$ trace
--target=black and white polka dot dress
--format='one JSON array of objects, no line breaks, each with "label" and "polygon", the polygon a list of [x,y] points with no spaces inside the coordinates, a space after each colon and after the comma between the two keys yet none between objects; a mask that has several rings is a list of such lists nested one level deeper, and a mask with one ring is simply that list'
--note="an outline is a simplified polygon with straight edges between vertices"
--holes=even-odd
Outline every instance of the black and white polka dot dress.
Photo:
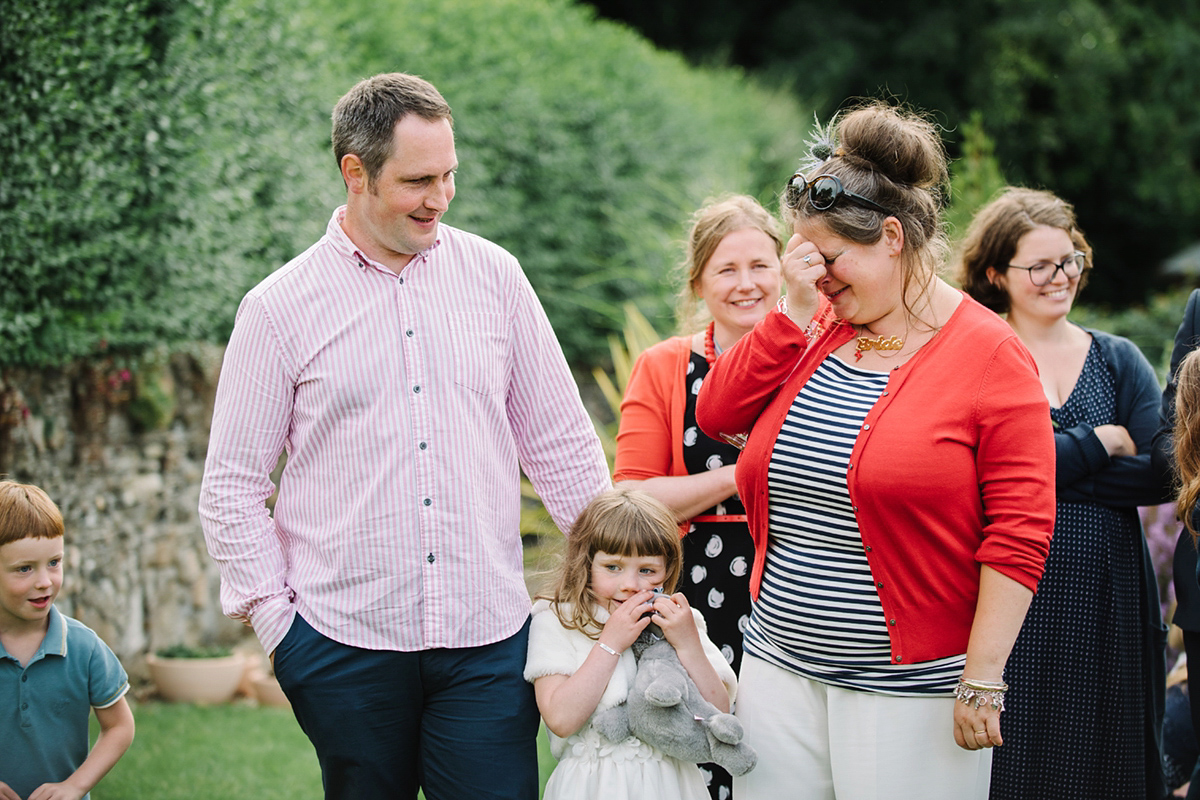
[{"label": "black and white polka dot dress", "polygon": [[[1060,501],[1046,569],[1006,668],[1005,679],[1010,685],[1001,727],[1004,744],[995,749],[990,800],[1101,800],[1146,799],[1147,673],[1143,651],[1147,599],[1142,570],[1142,533],[1136,509]],[[1061,430],[1085,423],[1097,426],[1116,422],[1113,379],[1093,342],[1078,382],[1062,408],[1051,408],[1052,419]]]},{"label": "black and white polka dot dress", "polygon": [[[701,611],[707,624],[709,636],[737,672],[741,669],[743,632],[750,615],[749,575],[754,556],[753,542],[746,522],[694,522],[682,542],[684,555],[680,589],[693,607]],[[738,449],[724,442],[711,439],[698,428],[695,419],[696,397],[709,366],[704,356],[692,352],[688,366],[687,393],[684,420],[683,455],[688,474],[696,474],[734,463],[739,455]],[[710,795],[715,800],[725,800],[731,796],[732,778],[717,766],[704,764],[701,768],[709,782]],[[745,515],[744,507],[736,495],[699,515]]]}]

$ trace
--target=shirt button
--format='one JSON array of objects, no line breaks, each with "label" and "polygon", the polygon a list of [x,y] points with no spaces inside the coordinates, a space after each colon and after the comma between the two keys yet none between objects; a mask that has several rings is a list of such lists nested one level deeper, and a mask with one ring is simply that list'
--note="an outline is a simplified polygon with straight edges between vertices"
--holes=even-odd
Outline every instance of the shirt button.
[{"label": "shirt button", "polygon": [[877,586],[878,588],[882,588],[884,586],[883,582],[877,582]]},{"label": "shirt button", "polygon": [[901,663],[903,660],[902,656],[897,656],[893,659],[898,663]]},{"label": "shirt button", "polygon": [[889,619],[889,625],[894,626],[895,626],[896,622],[895,619]]},{"label": "shirt button", "polygon": [[888,396],[889,394],[890,393],[886,390],[882,392],[883,397],[884,396]]},{"label": "shirt button", "polygon": [[864,547],[867,552],[872,552],[872,547],[868,545]]},{"label": "shirt button", "polygon": [[868,424],[864,424],[863,427],[864,430],[868,430],[870,429],[870,425]]},{"label": "shirt button", "polygon": [[419,445],[419,449],[422,450],[426,450],[427,448],[427,443],[425,442],[420,442]]},{"label": "shirt button", "polygon": [[26,682],[27,680],[27,675],[22,675],[21,680],[22,682]]},{"label": "shirt button", "polygon": [[432,502],[430,498],[425,498],[422,503],[426,506],[430,506]]},{"label": "shirt button", "polygon": [[857,506],[852,506],[852,511],[856,513],[857,513],[858,509]]},{"label": "shirt button", "polygon": [[420,393],[421,389],[420,385],[415,385],[413,388],[414,393]]},{"label": "shirt button", "polygon": [[431,553],[429,553],[426,560],[431,564],[435,562],[435,556]]},{"label": "shirt button", "polygon": [[399,276],[398,283],[402,285],[404,282],[404,278]]},{"label": "shirt button", "polygon": [[409,329],[405,331],[405,335],[410,338],[414,335],[414,331],[411,329]]}]

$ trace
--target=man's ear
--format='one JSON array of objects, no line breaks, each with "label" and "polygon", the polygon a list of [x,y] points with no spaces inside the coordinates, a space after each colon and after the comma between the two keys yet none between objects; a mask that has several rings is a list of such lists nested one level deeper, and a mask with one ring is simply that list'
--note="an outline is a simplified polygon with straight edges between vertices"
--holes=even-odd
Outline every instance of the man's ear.
[{"label": "man's ear", "polygon": [[342,157],[340,165],[342,176],[349,192],[359,194],[366,192],[369,188],[366,170],[359,156],[355,154],[349,153]]}]

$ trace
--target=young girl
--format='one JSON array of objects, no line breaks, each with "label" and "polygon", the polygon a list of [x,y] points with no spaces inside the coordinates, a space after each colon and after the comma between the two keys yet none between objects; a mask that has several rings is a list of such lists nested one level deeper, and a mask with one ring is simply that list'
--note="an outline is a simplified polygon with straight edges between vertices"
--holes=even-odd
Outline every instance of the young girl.
[{"label": "young girl", "polygon": [[559,762],[545,789],[544,800],[641,798],[703,800],[709,796],[699,767],[678,761],[633,737],[610,743],[591,727],[592,715],[624,702],[638,666],[630,647],[651,620],[660,627],[706,700],[728,712],[736,691],[736,680],[730,666],[706,634],[702,615],[691,608],[683,594],[656,594],[653,590],[673,591],[680,574],[682,557],[678,527],[669,508],[642,491],[618,490],[602,493],[580,514],[568,538],[566,551],[550,596],[540,596],[534,606],[525,677],[534,684],[537,703],[550,734],[552,752]]}]

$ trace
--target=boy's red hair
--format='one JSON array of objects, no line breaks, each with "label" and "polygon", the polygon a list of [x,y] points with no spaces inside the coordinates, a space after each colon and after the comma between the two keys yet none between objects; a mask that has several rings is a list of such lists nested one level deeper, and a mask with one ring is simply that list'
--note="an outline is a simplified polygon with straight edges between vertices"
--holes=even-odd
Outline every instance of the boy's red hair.
[{"label": "boy's red hair", "polygon": [[64,523],[60,510],[44,491],[36,486],[4,480],[0,482],[0,546],[27,538],[57,538],[64,536]]}]

